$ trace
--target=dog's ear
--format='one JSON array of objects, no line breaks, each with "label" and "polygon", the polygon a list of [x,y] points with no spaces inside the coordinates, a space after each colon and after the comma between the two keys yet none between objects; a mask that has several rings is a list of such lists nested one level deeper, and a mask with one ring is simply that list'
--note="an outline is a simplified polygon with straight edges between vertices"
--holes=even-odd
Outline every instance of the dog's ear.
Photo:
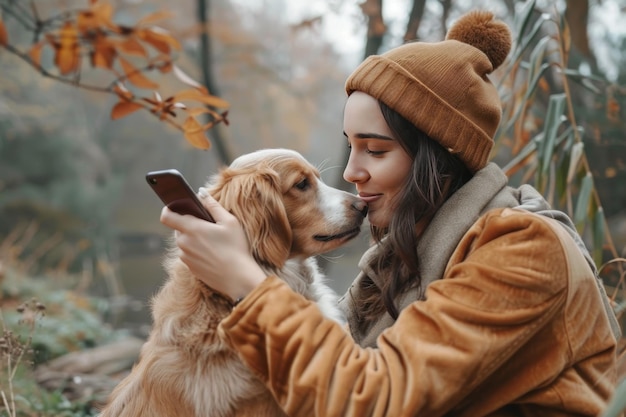
[{"label": "dog's ear", "polygon": [[292,232],[282,198],[280,178],[277,172],[268,167],[261,166],[248,169],[239,169],[227,168],[221,171],[211,192],[215,199],[238,219],[246,232],[253,256],[259,263],[272,268],[281,268],[289,257],[292,241]]}]

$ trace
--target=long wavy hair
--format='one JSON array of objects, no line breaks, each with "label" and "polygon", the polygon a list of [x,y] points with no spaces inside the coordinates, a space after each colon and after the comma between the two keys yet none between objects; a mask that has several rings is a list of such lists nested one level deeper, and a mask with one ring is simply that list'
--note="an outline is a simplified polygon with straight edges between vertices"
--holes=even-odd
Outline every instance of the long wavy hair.
[{"label": "long wavy hair", "polygon": [[383,103],[379,102],[382,113],[388,125],[403,148],[413,159],[410,172],[405,181],[402,192],[398,193],[394,202],[395,208],[388,227],[382,228],[371,226],[372,236],[381,249],[369,265],[383,278],[384,286],[380,288],[369,278],[361,281],[360,296],[356,301],[358,308],[359,325],[363,332],[377,318],[386,311],[396,320],[399,313],[394,301],[397,296],[412,287],[419,287],[421,282],[419,271],[420,261],[417,256],[417,244],[422,233],[437,211],[450,196],[467,182],[473,176],[461,160],[428,136],[399,114]]}]

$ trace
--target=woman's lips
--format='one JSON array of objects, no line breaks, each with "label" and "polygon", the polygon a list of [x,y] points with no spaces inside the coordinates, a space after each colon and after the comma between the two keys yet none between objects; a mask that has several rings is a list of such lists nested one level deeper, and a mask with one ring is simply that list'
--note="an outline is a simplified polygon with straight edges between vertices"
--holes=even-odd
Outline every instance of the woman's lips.
[{"label": "woman's lips", "polygon": [[382,197],[382,194],[375,194],[359,193],[358,195],[361,200],[368,204],[370,204],[375,201]]}]

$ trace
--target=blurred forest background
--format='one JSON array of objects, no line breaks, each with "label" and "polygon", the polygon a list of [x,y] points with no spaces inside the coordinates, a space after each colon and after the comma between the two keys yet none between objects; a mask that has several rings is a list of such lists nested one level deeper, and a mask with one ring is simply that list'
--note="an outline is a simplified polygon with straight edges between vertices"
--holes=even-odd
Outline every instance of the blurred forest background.
[{"label": "blurred forest background", "polygon": [[[33,31],[27,16],[54,17],[60,24],[73,12],[106,3],[83,0],[0,0],[0,161],[0,305],[8,325],[16,325],[32,310],[30,334],[37,333],[35,364],[118,339],[120,332],[142,339],[150,329],[148,300],[165,278],[160,262],[170,232],[158,222],[161,205],[144,180],[147,171],[177,167],[196,189],[221,166],[240,154],[266,147],[295,148],[322,169],[325,182],[351,190],[341,177],[347,149],[341,132],[345,77],[367,55],[381,52],[409,40],[441,41],[450,23],[470,8],[486,8],[511,24],[517,43],[507,66],[494,75],[503,97],[505,115],[494,158],[516,182],[532,182],[553,201],[573,215],[607,278],[607,288],[617,291],[623,278],[622,262],[626,241],[626,0],[517,1],[513,0],[466,1],[458,0],[316,0],[304,2],[277,0],[110,0],[113,22],[131,28],[148,15],[171,36],[171,57],[185,76],[153,71],[145,73],[164,91],[179,91],[193,79],[207,87],[210,94],[228,102],[227,124],[220,120],[206,132],[211,148],[202,150],[179,130],[145,110],[110,117],[122,94],[119,90],[102,92],[82,85],[110,85],[110,68],[71,67],[59,75],[53,48],[41,49],[38,62],[51,68],[47,73],[32,66]],[[344,292],[356,274],[356,263],[368,240],[365,232],[356,241],[320,260],[336,291]],[[51,383],[51,390],[65,399],[76,388],[66,372],[64,381]],[[45,299],[47,318],[37,318],[42,307],[28,298]],[[17,305],[22,310],[13,320],[9,311]],[[66,415],[83,415],[66,404]]]}]

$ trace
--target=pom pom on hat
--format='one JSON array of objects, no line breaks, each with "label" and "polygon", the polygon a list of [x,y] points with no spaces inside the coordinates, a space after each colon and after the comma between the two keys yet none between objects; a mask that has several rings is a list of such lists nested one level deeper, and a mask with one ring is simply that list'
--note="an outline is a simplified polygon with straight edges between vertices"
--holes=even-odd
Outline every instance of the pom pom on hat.
[{"label": "pom pom on hat", "polygon": [[486,54],[494,69],[498,68],[505,60],[511,48],[512,44],[511,34],[507,25],[501,21],[494,20],[494,16],[491,12],[483,11],[474,11],[463,15],[449,30],[446,36],[446,40],[456,40],[473,46]]},{"label": "pom pom on hat", "polygon": [[444,41],[432,43],[424,42],[407,43],[383,54],[370,56],[349,76],[346,82],[346,92],[361,91],[383,102],[463,161],[472,173],[482,169],[487,163],[493,144],[493,137],[499,124],[502,110],[498,92],[487,76],[503,63],[511,49],[511,34],[506,24],[495,19],[491,12],[475,11],[463,15],[450,29]]}]

